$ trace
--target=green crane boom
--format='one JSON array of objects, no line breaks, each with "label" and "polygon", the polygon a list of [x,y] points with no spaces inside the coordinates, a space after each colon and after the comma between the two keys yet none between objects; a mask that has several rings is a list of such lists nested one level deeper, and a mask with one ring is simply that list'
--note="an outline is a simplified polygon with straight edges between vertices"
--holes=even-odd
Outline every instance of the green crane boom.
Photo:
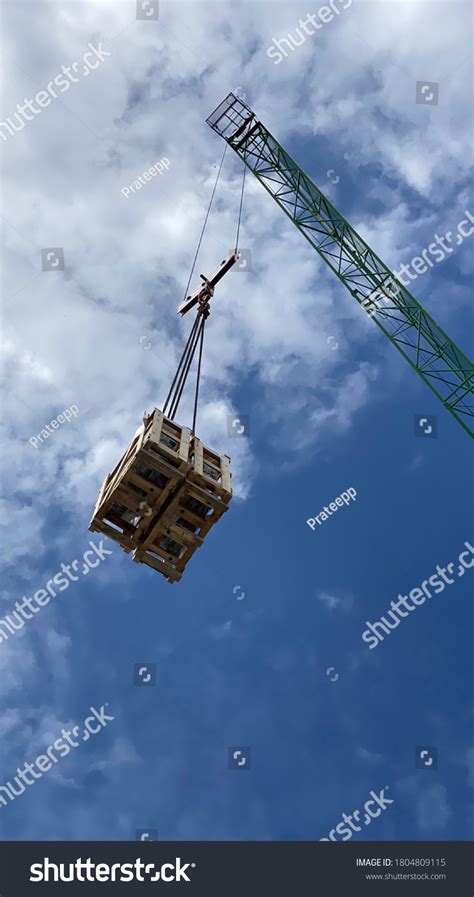
[{"label": "green crane boom", "polygon": [[231,92],[206,121],[235,151],[355,298],[470,436],[474,438],[474,366],[351,226],[255,116],[251,108]]}]

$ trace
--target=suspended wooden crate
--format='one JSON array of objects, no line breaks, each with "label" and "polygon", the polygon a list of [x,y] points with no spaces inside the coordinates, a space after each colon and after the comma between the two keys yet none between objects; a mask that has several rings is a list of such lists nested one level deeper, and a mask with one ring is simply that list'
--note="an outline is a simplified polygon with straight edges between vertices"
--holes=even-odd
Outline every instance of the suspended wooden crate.
[{"label": "suspended wooden crate", "polygon": [[159,571],[171,582],[179,580],[186,565],[209,531],[226,510],[232,496],[230,483],[229,456],[217,454],[203,445],[189,430],[166,418],[160,410],[156,409],[146,420],[145,428],[136,435],[114,470],[105,480],[99,495],[89,529],[103,533],[114,540],[127,552],[133,552],[133,560],[138,563],[144,563]]}]

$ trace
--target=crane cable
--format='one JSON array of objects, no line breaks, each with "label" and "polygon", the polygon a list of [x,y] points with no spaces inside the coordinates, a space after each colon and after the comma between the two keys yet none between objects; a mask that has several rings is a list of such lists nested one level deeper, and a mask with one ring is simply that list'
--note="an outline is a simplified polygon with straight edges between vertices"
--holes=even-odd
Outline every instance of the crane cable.
[{"label": "crane cable", "polygon": [[192,266],[187,285],[184,294],[183,301],[187,297],[196,262],[206,227],[213,201],[217,186],[220,176],[227,148],[227,144],[226,142],[220,164],[207,211],[198,243]]},{"label": "crane cable", "polygon": [[241,193],[239,213],[238,220],[236,237],[235,252],[238,253],[239,236],[242,213],[244,192],[246,171],[247,169],[244,157],[244,168],[243,172]]},{"label": "crane cable", "polygon": [[[204,340],[204,331],[206,320],[210,313],[209,306],[209,300],[198,306],[196,317],[182,354],[162,411],[173,421],[176,416],[196,350],[199,342],[199,351],[193,413],[192,432],[194,436],[196,424]],[[183,301],[187,298],[189,289],[217,187],[219,181],[227,147],[226,143],[219,167],[201,232],[184,295]],[[237,254],[242,214],[246,167],[244,167],[237,227],[235,250]]]},{"label": "crane cable", "polygon": [[[170,419],[173,420],[177,412],[194,354],[199,337],[198,326],[201,316],[201,308],[198,308],[197,315],[190,334],[186,343],[167,397],[163,409],[165,416],[168,408]],[[224,149],[208,207],[200,235],[184,295],[183,302],[187,297],[194,270],[215,194],[227,148],[227,143]]]}]

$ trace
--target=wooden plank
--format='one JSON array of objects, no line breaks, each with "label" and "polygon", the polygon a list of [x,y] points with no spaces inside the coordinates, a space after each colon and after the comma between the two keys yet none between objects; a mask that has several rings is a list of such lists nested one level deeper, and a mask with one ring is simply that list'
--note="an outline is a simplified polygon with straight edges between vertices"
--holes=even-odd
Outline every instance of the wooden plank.
[{"label": "wooden plank", "polygon": [[221,483],[223,489],[226,495],[228,494],[231,498],[232,493],[231,482],[231,477],[232,475],[227,461],[228,457],[227,455],[220,455],[221,467],[221,474],[222,478]]},{"label": "wooden plank", "polygon": [[193,470],[197,475],[202,476],[203,474],[203,446],[202,441],[195,437],[193,440],[193,444],[192,448],[193,454]]},{"label": "wooden plank", "polygon": [[188,464],[190,451],[191,434],[191,430],[188,428],[183,428],[181,436],[181,440],[180,444],[179,455],[180,459]]},{"label": "wooden plank", "polygon": [[171,583],[181,580],[181,573],[178,571],[164,560],[160,560],[148,553],[139,551],[137,548],[132,555],[132,560],[136,563],[143,563],[151,567],[160,573]]},{"label": "wooden plank", "polygon": [[121,545],[126,551],[130,551],[133,547],[133,543],[131,542],[130,538],[102,521],[94,522],[94,525],[89,527],[90,530],[94,532],[100,532]]},{"label": "wooden plank", "polygon": [[111,475],[107,475],[104,480],[101,487],[94,509],[92,517],[92,520],[96,514],[101,503],[108,483]]},{"label": "wooden plank", "polygon": [[163,412],[155,408],[152,417],[152,423],[145,431],[143,435],[142,446],[147,441],[151,441],[159,445],[163,424],[164,417]]}]

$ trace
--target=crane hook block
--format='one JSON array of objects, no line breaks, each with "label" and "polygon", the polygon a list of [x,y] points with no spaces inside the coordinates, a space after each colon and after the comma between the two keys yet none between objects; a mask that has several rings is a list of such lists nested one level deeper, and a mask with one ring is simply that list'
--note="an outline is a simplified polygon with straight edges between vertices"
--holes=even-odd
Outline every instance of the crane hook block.
[{"label": "crane hook block", "polygon": [[215,286],[222,278],[233,266],[238,260],[240,256],[237,251],[232,251],[227,258],[222,261],[216,271],[208,278],[201,274],[201,278],[203,281],[203,285],[185,299],[178,308],[178,313],[183,316],[198,303],[202,304],[211,298],[214,293]]}]

